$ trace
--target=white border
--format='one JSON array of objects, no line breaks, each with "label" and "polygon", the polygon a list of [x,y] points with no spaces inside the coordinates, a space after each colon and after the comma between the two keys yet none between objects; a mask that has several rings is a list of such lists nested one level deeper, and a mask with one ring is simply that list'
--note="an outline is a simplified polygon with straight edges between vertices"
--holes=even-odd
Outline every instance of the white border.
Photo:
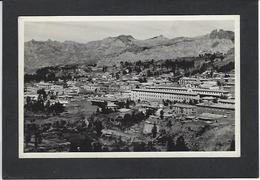
[{"label": "white border", "polygon": [[[19,108],[19,158],[152,158],[163,158],[176,157],[174,158],[201,157],[207,158],[214,157],[240,157],[240,15],[193,15],[191,16],[33,16],[24,17],[20,16],[18,19],[18,66]],[[94,22],[100,21],[104,22],[127,21],[202,21],[205,20],[230,20],[234,21],[235,27],[235,97],[236,101],[235,118],[235,151],[225,151],[189,152],[120,152],[53,152],[48,153],[36,152],[37,153],[30,152],[23,153],[24,147],[24,113],[23,106],[24,96],[23,92],[24,88],[24,23],[27,22]]]}]

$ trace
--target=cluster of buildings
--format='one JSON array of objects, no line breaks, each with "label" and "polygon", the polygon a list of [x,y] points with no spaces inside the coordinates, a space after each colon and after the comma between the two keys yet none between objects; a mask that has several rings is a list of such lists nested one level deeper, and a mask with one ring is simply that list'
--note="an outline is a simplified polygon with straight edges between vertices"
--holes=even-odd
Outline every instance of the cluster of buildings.
[{"label": "cluster of buildings", "polygon": [[120,77],[116,77],[113,71],[109,72],[103,72],[102,69],[94,69],[92,72],[88,73],[88,77],[81,77],[65,83],[63,82],[41,82],[27,85],[25,89],[25,98],[29,97],[36,100],[38,96],[37,94],[37,90],[42,89],[49,93],[56,96],[55,101],[58,101],[63,104],[67,104],[72,98],[80,94],[87,95],[88,99],[93,102],[101,103],[106,101],[108,107],[113,109],[117,108],[114,102],[129,100],[136,102],[138,104],[144,102],[148,103],[150,107],[140,107],[140,109],[155,108],[157,107],[153,103],[162,103],[162,101],[168,101],[173,103],[172,108],[175,113],[180,114],[192,115],[193,114],[200,114],[204,112],[219,114],[233,113],[235,109],[235,96],[234,92],[235,80],[234,74],[228,74],[206,71],[200,75],[188,77],[182,77],[177,80],[179,81],[172,82],[173,74],[163,74],[158,77],[145,77],[141,74],[120,74]]},{"label": "cluster of buildings", "polygon": [[80,89],[76,84],[74,81],[69,81],[66,83],[66,87],[65,88],[63,83],[43,82],[36,83],[32,84],[27,84],[25,85],[24,94],[25,104],[26,102],[26,98],[28,98],[28,97],[32,100],[37,100],[38,98],[38,91],[42,89],[46,92],[47,98],[51,104],[55,104],[53,103],[58,102],[64,105],[68,104],[70,99],[74,98],[73,97],[78,95],[80,91]]},{"label": "cluster of buildings", "polygon": [[[138,102],[155,102],[162,103],[163,101],[170,102],[174,102],[171,105],[171,111],[176,115],[184,115],[188,118],[197,118],[205,120],[211,120],[221,118],[234,118],[235,108],[235,95],[234,91],[235,79],[234,74],[213,73],[213,76],[211,73],[211,78],[206,78],[207,72],[198,77],[184,77],[180,78],[177,85],[168,86],[168,84],[152,85],[134,89],[131,90],[131,100]],[[167,114],[166,112],[165,116],[169,115],[169,116],[173,113]]]},{"label": "cluster of buildings", "polygon": [[[221,89],[228,91],[234,96],[235,82],[235,77],[234,73],[227,74],[221,73],[215,73],[217,72],[212,73],[208,71],[205,71],[203,74],[198,77],[183,77],[178,80],[180,86],[189,87],[199,88],[208,89],[214,90]],[[208,77],[209,75],[210,73],[210,77]]]}]

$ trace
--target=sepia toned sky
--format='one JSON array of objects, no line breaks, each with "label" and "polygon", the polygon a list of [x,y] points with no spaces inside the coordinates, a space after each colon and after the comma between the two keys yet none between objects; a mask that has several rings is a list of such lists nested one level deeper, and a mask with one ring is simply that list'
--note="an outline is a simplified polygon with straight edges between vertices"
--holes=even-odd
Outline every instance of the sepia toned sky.
[{"label": "sepia toned sky", "polygon": [[191,37],[202,35],[209,33],[215,29],[221,29],[234,31],[234,22],[229,20],[225,20],[219,21],[220,20],[207,21],[202,21],[128,21],[104,22],[100,21],[96,22],[33,22],[25,22],[24,31],[25,41],[28,41],[32,39],[37,40],[42,40],[44,41],[49,39],[54,40],[63,41],[67,40],[70,41],[74,41],[84,43],[91,41],[103,39],[107,37],[112,37],[124,34],[125,35],[132,35],[134,38],[142,40],[154,37],[160,35],[162,35],[168,38],[173,38],[182,36]]}]

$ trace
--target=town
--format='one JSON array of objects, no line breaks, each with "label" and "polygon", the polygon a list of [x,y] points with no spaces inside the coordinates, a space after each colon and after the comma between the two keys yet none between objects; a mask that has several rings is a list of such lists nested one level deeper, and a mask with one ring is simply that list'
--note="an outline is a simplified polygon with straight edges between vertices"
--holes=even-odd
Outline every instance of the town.
[{"label": "town", "polygon": [[224,54],[203,54],[198,57],[161,60],[149,60],[132,62],[122,61],[118,64],[111,65],[79,64],[39,68],[34,74],[25,74],[24,101],[24,122],[25,126],[24,135],[25,152],[104,152],[137,151],[234,151],[235,147],[234,133],[235,115],[235,82],[234,63],[231,62],[221,66],[215,66],[224,60]]}]

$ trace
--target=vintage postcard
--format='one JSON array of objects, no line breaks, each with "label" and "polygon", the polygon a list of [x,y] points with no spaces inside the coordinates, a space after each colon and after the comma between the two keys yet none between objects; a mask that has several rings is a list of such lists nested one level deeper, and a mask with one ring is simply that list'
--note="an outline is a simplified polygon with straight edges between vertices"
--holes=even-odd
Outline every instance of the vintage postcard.
[{"label": "vintage postcard", "polygon": [[240,157],[240,15],[230,15],[176,16],[171,16],[30,16],[18,18],[19,40],[19,158],[126,158],[173,157],[177,158],[190,157]]}]

